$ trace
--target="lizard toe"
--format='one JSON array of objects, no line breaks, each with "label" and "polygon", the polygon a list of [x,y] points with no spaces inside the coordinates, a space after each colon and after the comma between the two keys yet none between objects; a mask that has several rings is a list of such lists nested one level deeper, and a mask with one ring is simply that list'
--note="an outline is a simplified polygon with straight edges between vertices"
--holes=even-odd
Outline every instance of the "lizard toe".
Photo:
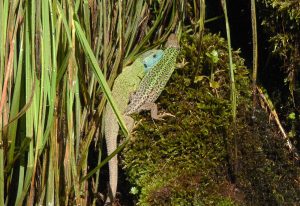
[{"label": "lizard toe", "polygon": [[163,113],[158,115],[153,119],[157,120],[164,121],[164,117],[175,117],[173,114],[164,112]]},{"label": "lizard toe", "polygon": [[174,117],[176,116],[170,113],[164,112],[158,116],[162,117],[160,118],[167,117]]}]

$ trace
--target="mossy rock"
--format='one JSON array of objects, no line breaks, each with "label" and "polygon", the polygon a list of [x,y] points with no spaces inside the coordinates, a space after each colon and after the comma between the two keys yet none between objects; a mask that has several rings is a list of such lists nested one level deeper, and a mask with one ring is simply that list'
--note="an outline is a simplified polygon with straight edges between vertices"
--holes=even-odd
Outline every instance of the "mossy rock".
[{"label": "mossy rock", "polygon": [[[248,176],[247,168],[254,166],[252,161],[236,165],[243,166],[238,174],[233,174],[234,144],[230,93],[228,57],[227,49],[225,40],[216,35],[207,34],[203,38],[201,44],[198,38],[187,35],[182,38],[181,45],[182,49],[179,61],[184,58],[189,63],[182,68],[176,69],[164,91],[158,101],[159,107],[163,111],[172,113],[176,117],[169,117],[162,121],[153,121],[147,112],[137,116],[137,120],[142,118],[142,122],[134,135],[134,139],[128,144],[123,152],[123,165],[129,180],[133,185],[132,192],[137,194],[139,205],[241,205],[254,202],[251,198],[256,198],[263,201],[264,191],[252,191],[257,189],[250,184],[256,181]],[[261,147],[261,138],[255,135],[266,135],[252,132],[251,125],[252,121],[251,114],[251,92],[248,71],[238,51],[233,51],[233,59],[235,70],[236,86],[238,93],[238,115],[236,131],[238,138],[238,149],[239,162],[249,157],[252,150],[247,147],[256,148],[256,143]],[[281,151],[282,155],[281,161],[286,161],[287,167],[291,167],[293,175],[288,178],[290,184],[293,179],[297,169],[290,165],[289,157],[285,151]],[[272,183],[275,173],[258,173],[270,177],[264,184]],[[260,166],[268,171],[270,164],[259,159],[257,159],[264,164]],[[280,138],[274,138],[270,137],[270,141],[281,142]],[[266,128],[267,119],[257,127],[261,124]],[[281,191],[276,191],[274,195],[280,194]],[[297,191],[293,190],[290,194]]]}]

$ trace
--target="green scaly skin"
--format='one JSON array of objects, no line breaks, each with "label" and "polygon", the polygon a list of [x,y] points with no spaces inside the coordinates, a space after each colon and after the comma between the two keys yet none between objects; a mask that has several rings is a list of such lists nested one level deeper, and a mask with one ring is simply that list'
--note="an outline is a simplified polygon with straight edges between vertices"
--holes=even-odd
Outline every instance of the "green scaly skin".
[{"label": "green scaly skin", "polygon": [[[114,98],[118,107],[119,111],[123,114],[128,104],[130,96],[137,88],[142,79],[146,73],[150,71],[157,62],[162,58],[163,54],[163,50],[151,50],[141,55],[132,65],[125,68],[121,74],[116,78],[112,90],[112,95]],[[119,130],[119,127],[117,119],[110,105],[107,105],[105,110],[104,117],[104,129],[108,156],[117,148],[117,138]],[[114,156],[109,162],[109,168],[110,190],[111,195],[110,200],[108,198],[107,202],[112,202],[115,197],[116,193],[118,176],[118,163],[117,156]],[[133,124],[130,119],[126,119],[126,117],[124,117],[127,125]]]},{"label": "green scaly skin", "polygon": [[136,92],[132,95],[130,99],[130,103],[126,109],[125,115],[128,116],[134,113],[138,113],[143,110],[151,110],[151,118],[161,120],[163,116],[171,115],[167,113],[160,115],[157,114],[157,105],[154,103],[160,95],[166,85],[172,74],[175,68],[176,64],[176,59],[179,53],[179,44],[177,38],[175,34],[171,34],[168,39],[164,53],[163,58],[159,61],[160,62],[153,67],[145,76],[142,80]]}]

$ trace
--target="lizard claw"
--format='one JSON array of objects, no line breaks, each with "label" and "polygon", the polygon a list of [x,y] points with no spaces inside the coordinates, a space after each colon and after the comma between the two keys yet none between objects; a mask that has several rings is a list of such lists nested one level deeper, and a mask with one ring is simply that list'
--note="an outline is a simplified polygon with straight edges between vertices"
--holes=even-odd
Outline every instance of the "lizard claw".
[{"label": "lizard claw", "polygon": [[141,118],[139,121],[135,122],[133,127],[132,128],[132,132],[134,130],[141,124],[142,120]]},{"label": "lizard claw", "polygon": [[188,64],[190,62],[186,62],[185,58],[184,60],[183,58],[182,62],[176,64],[177,69],[178,68],[182,68]]},{"label": "lizard claw", "polygon": [[162,115],[164,118],[164,116],[175,117],[175,115],[172,115],[174,114],[164,112]]},{"label": "lizard claw", "polygon": [[154,119],[162,121],[164,121],[164,119],[163,118],[168,116],[171,117],[175,117],[173,114],[164,112],[162,114],[156,115],[158,116],[154,118]]}]

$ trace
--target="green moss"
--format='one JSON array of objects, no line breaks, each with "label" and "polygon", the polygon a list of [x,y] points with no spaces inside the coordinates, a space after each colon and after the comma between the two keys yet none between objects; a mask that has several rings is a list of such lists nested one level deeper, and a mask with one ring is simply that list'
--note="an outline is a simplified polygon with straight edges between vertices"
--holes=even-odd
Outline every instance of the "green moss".
[{"label": "green moss", "polygon": [[[206,34],[200,47],[199,40],[191,36],[184,36],[181,43],[182,49],[180,60],[184,58],[188,63],[185,67],[175,70],[167,86],[158,101],[162,111],[169,112],[177,116],[167,118],[163,121],[153,121],[147,112],[137,117],[143,119],[142,123],[137,130],[131,143],[127,145],[123,153],[123,164],[129,180],[135,188],[135,192],[138,196],[139,205],[229,205],[250,204],[272,199],[276,203],[285,200],[294,201],[297,191],[286,187],[289,183],[295,189],[292,182],[297,170],[291,164],[289,157],[281,147],[271,147],[267,150],[266,145],[262,141],[268,132],[266,124],[268,120],[262,117],[257,118],[257,131],[252,130],[251,96],[250,83],[247,70],[236,50],[233,55],[238,95],[238,125],[237,129],[239,156],[239,173],[233,178],[232,170],[233,142],[232,135],[230,97],[228,69],[228,58],[225,40],[216,35]],[[279,149],[274,152],[282,157],[281,161],[286,163],[291,172],[285,180],[287,184],[283,185],[280,179],[284,172],[278,169],[277,160],[272,162],[265,156],[252,157],[255,151],[260,151],[272,153],[272,149]],[[271,132],[266,141],[271,145],[275,142],[282,144],[279,138],[273,139],[276,130],[271,125],[269,129]],[[253,168],[259,163],[261,170]],[[217,61],[215,57],[208,54],[218,55]],[[267,187],[268,183],[275,186]],[[275,187],[280,182],[281,186]],[[287,194],[282,190],[288,190]],[[264,198],[268,195],[272,198]]]},{"label": "green moss", "polygon": [[287,152],[286,147],[274,124],[267,124],[268,118],[267,114],[259,110],[255,114],[256,118],[252,120],[252,124],[240,124],[239,143],[240,147],[239,172],[239,187],[247,194],[245,202],[251,202],[252,205],[261,205],[261,203],[268,203],[268,205],[297,205],[300,200],[300,189],[298,183],[300,169],[293,160],[292,156]]},{"label": "green moss", "polygon": [[[300,5],[299,1],[291,0],[259,0],[259,2],[262,2],[267,8],[270,7],[277,10],[277,16],[284,16],[291,21],[293,21],[299,25],[300,23]],[[271,18],[270,20],[272,21]],[[275,20],[274,18],[273,21]]]}]

